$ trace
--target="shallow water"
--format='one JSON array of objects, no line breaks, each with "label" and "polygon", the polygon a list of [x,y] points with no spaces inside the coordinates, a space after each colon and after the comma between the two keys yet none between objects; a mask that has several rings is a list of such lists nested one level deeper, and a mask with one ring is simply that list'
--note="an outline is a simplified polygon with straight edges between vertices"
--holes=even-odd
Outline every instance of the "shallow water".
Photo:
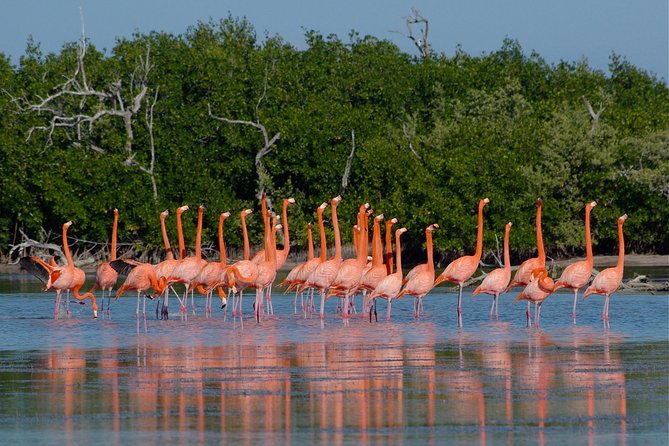
[{"label": "shallow water", "polygon": [[33,292],[40,288],[30,281],[18,283],[11,278],[0,297],[0,432],[3,444],[159,444],[427,444],[639,444],[667,444],[669,436],[669,296],[622,294],[612,296],[609,329],[601,323],[602,298],[596,295],[578,303],[578,325],[571,325],[571,293],[557,293],[546,301],[542,310],[541,329],[525,329],[525,303],[511,303],[517,293],[501,296],[499,321],[489,321],[489,296],[472,297],[469,289],[463,295],[463,329],[458,329],[455,308],[457,295],[443,288],[425,298],[425,314],[416,322],[410,300],[394,302],[392,323],[384,321],[385,305],[380,302],[378,324],[356,315],[345,328],[329,300],[324,329],[318,318],[308,319],[293,314],[292,296],[274,295],[275,314],[256,324],[247,298],[243,326],[215,307],[212,320],[203,317],[203,298],[196,298],[198,314],[182,321],[173,307],[170,321],[155,321],[153,302],[146,322],[135,320],[135,299],[129,295],[112,304],[112,318],[92,320],[90,305],[71,304],[72,316],[53,321],[53,293]]}]

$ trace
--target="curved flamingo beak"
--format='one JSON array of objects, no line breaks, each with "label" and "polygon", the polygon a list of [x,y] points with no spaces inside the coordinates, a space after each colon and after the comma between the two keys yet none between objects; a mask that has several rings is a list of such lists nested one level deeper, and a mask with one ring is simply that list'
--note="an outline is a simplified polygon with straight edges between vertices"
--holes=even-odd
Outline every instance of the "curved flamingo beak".
[{"label": "curved flamingo beak", "polygon": [[624,216],[619,217],[619,220],[623,222],[628,218],[627,214],[622,215]]},{"label": "curved flamingo beak", "polygon": [[324,209],[326,208],[328,204],[324,202],[325,203],[322,203],[319,207],[320,209]]},{"label": "curved flamingo beak", "polygon": [[254,212],[252,211],[254,210],[249,209],[247,209],[243,211],[246,214],[244,215],[248,215]]},{"label": "curved flamingo beak", "polygon": [[292,204],[295,204],[296,202],[294,198],[288,198],[288,200],[287,201]]},{"label": "curved flamingo beak", "polygon": [[183,212],[184,212],[190,209],[189,206],[185,205],[178,208],[178,211]]},{"label": "curved flamingo beak", "polygon": [[377,221],[382,221],[380,220],[384,219],[384,214],[381,214],[375,217],[376,222]]},{"label": "curved flamingo beak", "polygon": [[229,218],[231,214],[229,211],[224,213],[223,212],[223,217],[225,218]]},{"label": "curved flamingo beak", "polygon": [[435,287],[446,280],[445,276],[441,275],[439,275],[434,282],[433,287]]},{"label": "curved flamingo beak", "polygon": [[486,205],[487,204],[490,202],[489,198],[484,198],[483,201]]},{"label": "curved flamingo beak", "polygon": [[596,203],[598,202],[594,201],[590,203],[591,208],[593,208],[598,204]]},{"label": "curved flamingo beak", "polygon": [[162,216],[160,217],[165,217],[169,215],[169,210],[167,210],[163,211],[160,215]]},{"label": "curved flamingo beak", "polygon": [[391,222],[394,224],[398,223],[398,222],[397,218],[393,218],[392,220],[391,218]]}]

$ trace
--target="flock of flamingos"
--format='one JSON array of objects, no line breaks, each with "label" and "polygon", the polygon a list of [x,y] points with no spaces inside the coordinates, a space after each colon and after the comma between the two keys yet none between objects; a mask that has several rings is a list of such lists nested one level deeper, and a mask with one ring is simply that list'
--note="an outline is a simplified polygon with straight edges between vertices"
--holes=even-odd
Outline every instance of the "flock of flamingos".
[{"label": "flock of flamingos", "polygon": [[[101,263],[97,269],[95,283],[89,292],[79,293],[85,281],[85,272],[74,265],[66,234],[72,222],[63,224],[62,237],[66,265],[58,265],[53,258],[47,262],[35,256],[23,257],[20,261],[21,266],[44,282],[47,290],[56,289],[54,317],[58,319],[62,292],[67,290],[66,307],[69,314],[69,292],[78,300],[91,299],[94,319],[99,311],[93,291],[102,290],[102,304],[104,313],[104,296],[107,291],[109,313],[111,293],[120,275],[126,279],[116,293],[116,300],[127,291],[137,291],[136,316],[140,316],[140,301],[144,293],[142,314],[145,318],[146,298],[158,298],[156,314],[167,320],[170,291],[179,299],[181,318],[187,318],[187,302],[189,293],[194,314],[194,289],[205,295],[205,315],[210,316],[214,291],[218,293],[224,308],[231,297],[233,317],[242,317],[243,293],[247,288],[255,288],[254,315],[258,323],[265,312],[272,314],[272,285],[290,253],[287,208],[296,201],[291,198],[283,200],[282,226],[278,216],[269,214],[264,195],[260,201],[264,226],[264,249],[251,256],[245,217],[253,212],[250,208],[240,212],[244,244],[244,259],[228,265],[224,240],[224,221],[232,215],[228,212],[220,214],[218,229],[220,261],[208,262],[201,257],[201,242],[203,206],[199,207],[194,255],[187,256],[181,222],[182,214],[190,208],[184,205],[176,210],[179,251],[177,258],[171,250],[165,225],[168,210],[160,214],[161,227],[167,259],[155,265],[116,257],[118,211],[114,210],[110,261]],[[385,253],[381,233],[382,214],[374,217],[369,261],[369,218],[373,213],[368,203],[361,205],[353,229],[356,252],[356,258],[343,259],[337,212],[337,207],[342,198],[338,196],[330,201],[335,248],[333,257],[328,258],[323,216],[327,203],[320,204],[317,211],[320,240],[320,257],[314,257],[312,225],[308,224],[308,259],[293,268],[279,286],[287,286],[286,292],[295,290],[294,305],[296,311],[299,296],[305,318],[314,312],[314,293],[320,293],[320,319],[324,318],[326,300],[333,297],[338,300],[337,310],[346,325],[352,312],[357,313],[353,297],[362,293],[362,314],[377,317],[376,300],[387,300],[387,320],[391,320],[391,303],[407,295],[414,297],[414,316],[418,319],[423,309],[422,299],[440,282],[449,281],[459,284],[457,307],[458,323],[462,327],[462,286],[475,272],[479,266],[482,250],[484,208],[490,201],[486,198],[479,201],[476,249],[474,254],[453,260],[436,279],[433,258],[432,234],[440,225],[431,223],[425,230],[428,261],[415,267],[403,277],[401,253],[401,237],[408,229],[401,228],[394,230],[395,256],[393,260],[392,227],[398,219],[387,220],[385,224]],[[525,287],[514,301],[527,300],[527,325],[530,326],[530,304],[535,303],[534,326],[539,327],[542,302],[559,288],[570,288],[574,294],[572,317],[575,323],[578,291],[589,283],[592,274],[593,260],[590,231],[590,213],[597,203],[592,201],[585,206],[586,260],[574,262],[567,266],[557,281],[548,277],[541,225],[542,200],[538,199],[536,205],[536,228],[538,256],[526,260],[518,267],[512,281],[509,254],[509,235],[512,224],[506,223],[504,241],[504,267],[489,272],[472,294],[486,293],[493,296],[490,318],[498,317],[497,303],[499,295],[515,287]],[[582,296],[600,294],[605,296],[602,318],[607,323],[610,296],[620,285],[623,275],[624,253],[623,225],[628,215],[618,217],[619,252],[617,266],[600,271]],[[284,249],[276,249],[276,231],[283,229]],[[177,293],[172,286],[179,283],[185,286],[183,294]]]}]

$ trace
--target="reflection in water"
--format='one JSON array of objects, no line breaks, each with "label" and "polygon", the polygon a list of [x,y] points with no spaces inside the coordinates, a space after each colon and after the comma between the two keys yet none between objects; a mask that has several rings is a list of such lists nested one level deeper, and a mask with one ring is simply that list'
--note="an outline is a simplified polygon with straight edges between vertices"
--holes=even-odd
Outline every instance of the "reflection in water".
[{"label": "reflection in water", "polygon": [[43,352],[18,353],[0,371],[0,416],[5,420],[15,416],[15,424],[44,427],[56,442],[73,445],[91,441],[103,434],[105,443],[128,444],[128,432],[138,433],[142,444],[162,444],[166,439],[181,444],[203,444],[216,441],[245,444],[270,443],[371,444],[390,439],[394,443],[442,444],[446,436],[456,442],[502,442],[510,444],[524,439],[544,445],[554,435],[560,443],[576,436],[594,444],[599,436],[625,445],[627,437],[627,402],[626,381],[620,354],[614,347],[623,341],[611,333],[597,334],[574,327],[568,341],[557,342],[542,332],[528,329],[526,343],[512,342],[507,324],[496,324],[493,339],[483,339],[461,332],[454,344],[437,343],[428,323],[423,326],[423,338],[409,342],[388,328],[388,341],[380,345],[364,342],[366,326],[334,332],[332,339],[298,343],[253,338],[254,332],[244,333],[244,340],[227,340],[224,345],[176,345],[138,335],[136,348],[115,348],[88,350],[71,347]]}]

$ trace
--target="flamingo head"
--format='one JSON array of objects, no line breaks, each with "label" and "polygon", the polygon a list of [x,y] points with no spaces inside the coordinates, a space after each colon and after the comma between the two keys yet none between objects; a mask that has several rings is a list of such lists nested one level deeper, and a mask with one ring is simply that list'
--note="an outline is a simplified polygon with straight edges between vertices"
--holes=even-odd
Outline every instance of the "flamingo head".
[{"label": "flamingo head", "polygon": [[247,209],[243,211],[242,210],[242,214],[245,216],[249,215],[249,214],[253,213],[253,210],[251,209]]},{"label": "flamingo head", "polygon": [[597,202],[595,201],[593,201],[590,203],[589,204],[590,209],[594,208],[597,204]]},{"label": "flamingo head", "polygon": [[287,201],[286,202],[290,204],[295,204],[296,202],[294,198],[289,198],[285,200]]},{"label": "flamingo head", "polygon": [[384,215],[383,213],[378,215],[374,218],[375,221],[379,221],[379,222],[384,219]]},{"label": "flamingo head", "polygon": [[509,229],[512,227],[512,222],[508,222],[506,225],[506,228]]},{"label": "flamingo head", "polygon": [[190,209],[189,206],[185,205],[180,207],[177,210],[177,214],[179,215],[186,211]]},{"label": "flamingo head", "polygon": [[226,219],[230,217],[231,213],[228,211],[226,212],[225,212],[221,214],[224,220],[225,219]]},{"label": "flamingo head", "polygon": [[160,216],[162,219],[166,218],[169,214],[169,210],[167,210],[163,211],[160,215]]},{"label": "flamingo head", "polygon": [[397,218],[393,218],[389,221],[393,224],[394,224],[398,223],[398,219]]},{"label": "flamingo head", "polygon": [[119,212],[117,208],[116,207],[113,211],[114,215],[117,216],[119,215]]},{"label": "flamingo head", "polygon": [[482,200],[484,204],[488,204],[490,202],[489,198],[485,198]]},{"label": "flamingo head", "polygon": [[429,225],[426,229],[431,232],[439,228],[439,225],[435,223],[436,224],[433,224]]},{"label": "flamingo head", "polygon": [[332,199],[332,205],[335,206],[340,202],[342,201],[342,199],[341,195],[339,195]]},{"label": "flamingo head", "polygon": [[66,222],[63,226],[66,228],[69,228],[73,223],[72,221],[70,221]]},{"label": "flamingo head", "polygon": [[536,205],[539,209],[542,206],[543,202],[544,201],[540,198],[538,198],[536,202]]},{"label": "flamingo head", "polygon": [[205,209],[204,205],[200,205],[198,208],[199,213],[200,212],[203,212]]},{"label": "flamingo head", "polygon": [[625,214],[620,217],[619,216],[618,222],[621,224],[623,224],[628,217],[627,214]]},{"label": "flamingo head", "polygon": [[324,202],[324,203],[321,204],[318,209],[323,210],[328,206],[328,204]]},{"label": "flamingo head", "polygon": [[536,268],[531,272],[530,277],[530,281],[533,281],[537,279],[541,279],[543,277],[547,276],[547,271],[545,267],[539,267],[541,268]]},{"label": "flamingo head", "polygon": [[400,235],[406,232],[407,232],[407,228],[403,227],[398,229],[397,230],[397,231]]}]

